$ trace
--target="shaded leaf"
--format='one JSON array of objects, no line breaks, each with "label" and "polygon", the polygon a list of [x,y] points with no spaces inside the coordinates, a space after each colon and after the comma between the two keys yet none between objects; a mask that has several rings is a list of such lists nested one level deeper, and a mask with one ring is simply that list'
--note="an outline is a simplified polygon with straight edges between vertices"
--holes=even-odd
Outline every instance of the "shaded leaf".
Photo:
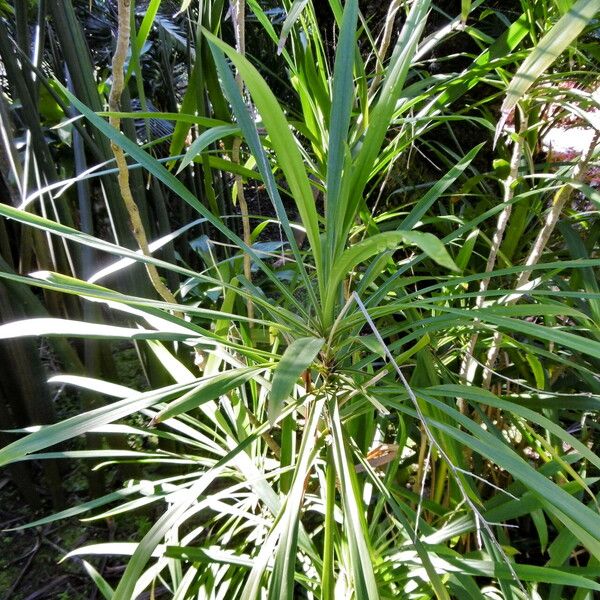
[{"label": "shaded leaf", "polygon": [[324,344],[324,339],[307,337],[298,339],[291,343],[285,351],[273,374],[272,386],[269,398],[268,414],[270,422],[273,423],[281,413],[284,402],[291,395],[294,385],[300,376],[311,364]]}]

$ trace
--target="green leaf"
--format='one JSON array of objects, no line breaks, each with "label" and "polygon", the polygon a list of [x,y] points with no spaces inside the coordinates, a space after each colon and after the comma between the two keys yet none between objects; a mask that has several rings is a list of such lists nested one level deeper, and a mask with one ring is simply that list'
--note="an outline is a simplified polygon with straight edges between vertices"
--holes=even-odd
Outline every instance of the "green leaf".
[{"label": "green leaf", "polygon": [[348,0],[345,5],[339,39],[336,52],[333,83],[327,158],[327,171],[326,188],[327,196],[325,220],[326,224],[327,254],[326,258],[327,272],[334,268],[335,250],[343,239],[340,234],[345,212],[345,199],[342,194],[343,190],[342,180],[345,158],[348,152],[348,136],[353,104],[355,100],[353,80],[353,70],[355,51],[355,35],[358,12],[358,0]]},{"label": "green leaf", "polygon": [[301,515],[301,509],[304,498],[306,481],[315,455],[318,451],[318,447],[315,443],[315,438],[321,418],[326,399],[324,397],[313,403],[303,434],[293,478],[292,486],[287,496],[284,508],[282,509],[280,522],[281,526],[281,533],[273,567],[273,573],[269,588],[269,600],[291,600],[295,597],[294,590],[294,577],[296,570],[296,563],[298,540],[298,533]]},{"label": "green leaf", "polygon": [[[261,143],[256,126],[234,79],[229,66],[226,62],[222,53],[215,45],[211,46],[216,66],[221,77],[222,86],[231,104],[241,130],[256,162],[277,215],[291,248],[314,307],[319,304],[305,266],[287,215],[286,209],[281,199],[275,179],[265,151]],[[307,235],[312,248],[315,262],[318,273],[320,264],[320,240],[316,240],[303,216],[303,221],[307,228]],[[285,131],[291,136],[286,124]],[[313,205],[311,210],[317,215]],[[304,212],[300,209],[301,217]],[[313,243],[319,244],[315,247]],[[259,90],[263,87],[259,85]]]},{"label": "green leaf", "polygon": [[65,88],[61,86],[61,88],[78,111],[82,113],[99,131],[120,147],[139,163],[203,216],[219,231],[226,237],[249,254],[270,280],[291,303],[296,306],[300,313],[304,313],[304,309],[301,304],[297,302],[286,286],[282,284],[273,272],[243,240],[223,224],[221,220],[199,201],[197,197],[180,181],[152,156],[143,150],[134,142],[126,137],[97,115]]},{"label": "green leaf", "polygon": [[233,126],[230,122],[224,121],[219,119],[211,118],[199,115],[187,114],[183,112],[175,113],[171,112],[155,111],[150,112],[146,111],[124,112],[103,111],[96,114],[100,117],[119,117],[122,119],[158,119],[198,125],[202,127],[209,128],[224,126]]},{"label": "green leaf", "polygon": [[294,25],[299,18],[302,12],[308,3],[309,0],[295,0],[290,8],[283,24],[280,37],[277,48],[277,53],[281,54],[288,36]]},{"label": "green leaf", "polygon": [[385,351],[380,343],[374,335],[362,335],[358,337],[358,341],[364,345],[369,351],[382,357],[385,356]]},{"label": "green leaf", "polygon": [[427,193],[419,200],[415,206],[402,222],[400,226],[401,230],[411,230],[433,204],[456,180],[469,166],[484,144],[482,143],[473,148],[455,165],[439,180],[435,183]]},{"label": "green leaf", "polygon": [[262,369],[252,367],[232,370],[221,373],[210,379],[204,381],[199,385],[165,407],[152,419],[150,425],[153,426],[165,420],[198,407],[204,403],[226,394],[242,385]]},{"label": "green leaf", "polygon": [[[192,228],[200,224],[205,222],[205,219],[197,219],[185,224],[180,228],[149,243],[149,252],[153,253],[171,242],[180,235]],[[94,283],[131,265],[135,264],[134,260],[125,258],[106,266],[87,277],[88,283]]]},{"label": "green leaf", "polygon": [[113,397],[122,398],[129,397],[137,392],[130,388],[121,385],[103,381],[95,378],[70,375],[57,375],[48,379],[48,383],[60,383],[79,387],[95,391],[98,393],[108,395]]},{"label": "green leaf", "polygon": [[284,114],[281,106],[267,83],[253,65],[230,46],[204,29],[205,35],[212,45],[224,52],[233,63],[243,78],[256,106],[270,137],[272,146],[277,156],[279,165],[286,178],[291,194],[295,201],[303,223],[306,229],[308,239],[314,255],[315,261],[319,266],[321,256],[319,233],[318,218],[311,186],[297,141],[291,131],[290,126]]},{"label": "green leaf", "polygon": [[539,425],[571,446],[598,469],[600,469],[600,457],[578,439],[564,430],[561,426],[555,423],[543,415],[536,412],[515,402],[500,399],[489,391],[470,386],[444,385],[428,389],[428,394],[434,395],[438,394],[453,398],[460,397],[486,405],[493,406],[512,414],[519,415],[531,422]]},{"label": "green leaf", "polygon": [[177,172],[179,173],[191,163],[204,149],[214,142],[229,136],[240,135],[240,130],[238,127],[230,125],[224,125],[212,128],[205,131],[191,144],[182,160]]},{"label": "green leaf", "polygon": [[459,269],[446,249],[445,245],[434,235],[430,233],[425,233],[414,231],[404,232],[404,243],[415,245],[439,265],[453,271],[461,271]]},{"label": "green leaf", "polygon": [[224,564],[240,566],[246,568],[252,568],[254,561],[252,558],[246,555],[235,554],[230,551],[221,550],[217,548],[205,548],[182,546],[166,546],[165,553],[166,556],[196,562],[210,564]]},{"label": "green leaf", "polygon": [[536,471],[510,448],[490,433],[485,431],[473,421],[465,417],[449,406],[420,393],[421,396],[447,414],[452,416],[455,423],[463,425],[472,435],[467,434],[453,426],[435,422],[431,423],[435,428],[446,433],[462,444],[471,448],[509,472],[516,479],[520,481],[538,497],[546,509],[576,533],[581,541],[595,557],[600,557],[600,516],[581,502],[563,490],[553,482]]},{"label": "green leaf", "polygon": [[343,507],[344,523],[344,536],[347,540],[349,552],[356,598],[367,600],[378,600],[379,595],[373,567],[373,552],[371,548],[365,516],[363,502],[358,487],[357,477],[346,447],[337,399],[335,399],[329,407],[331,419],[330,426],[332,433],[332,442],[336,471],[339,477]]},{"label": "green leaf", "polygon": [[171,528],[178,523],[189,508],[206,489],[219,474],[220,468],[213,468],[203,473],[194,483],[189,490],[182,490],[177,502],[170,505],[169,509],[158,519],[150,530],[139,543],[135,545],[135,549],[120,580],[112,600],[130,600],[135,597],[134,590],[145,566],[155,552],[157,547]]},{"label": "green leaf", "polygon": [[[511,567],[519,578],[525,581],[552,583],[559,583],[565,585],[600,591],[600,585],[584,575],[591,577],[597,576],[594,571],[583,568],[563,569],[549,568],[544,566],[511,564]],[[445,556],[443,561],[447,561],[450,573],[457,567],[463,573],[467,573],[481,577],[512,577],[509,567],[505,563]],[[440,570],[446,570],[441,561],[439,565]]]},{"label": "green leaf", "polygon": [[341,275],[346,276],[358,264],[376,254],[389,250],[396,250],[401,243],[408,245],[415,245],[436,262],[454,271],[458,269],[442,243],[434,234],[411,231],[396,231],[377,234],[347,249],[338,263],[338,269]]},{"label": "green leaf", "polygon": [[31,318],[0,325],[0,339],[9,339],[33,336],[56,336],[81,337],[99,339],[150,339],[173,340],[186,340],[194,337],[193,332],[184,333],[178,328],[171,331],[166,330],[156,331],[139,328],[130,328],[83,322],[72,320],[48,318]]},{"label": "green leaf", "polygon": [[461,0],[461,20],[463,24],[465,24],[467,20],[471,7],[472,1],[470,0]]},{"label": "green leaf", "polygon": [[293,595],[301,507],[305,492],[305,482],[318,448],[315,444],[315,436],[326,399],[322,398],[312,404],[306,423],[294,472],[292,486],[286,496],[272,528],[262,546],[247,580],[241,600],[252,600],[260,595],[260,588],[264,573],[275,553],[272,578],[269,584],[269,600],[292,599]]},{"label": "green leaf", "polygon": [[383,86],[379,94],[376,104],[369,117],[369,123],[359,152],[354,162],[352,171],[349,175],[350,181],[348,189],[352,196],[348,204],[344,218],[344,229],[348,231],[355,217],[355,212],[362,199],[364,189],[371,175],[371,171],[380,151],[394,114],[397,109],[397,104],[416,50],[418,42],[426,23],[426,17],[430,4],[430,0],[418,0],[412,3],[410,12],[399,36],[387,69]]},{"label": "green leaf", "polygon": [[[83,502],[77,505],[54,514],[8,530],[10,531],[26,529],[43,526],[64,519],[69,519],[86,513],[94,509],[117,501],[122,502],[125,498],[139,493],[148,487],[148,480],[135,483],[130,482],[127,486],[122,489],[89,501]],[[189,479],[197,474],[188,474],[181,476],[181,475],[152,482],[152,486],[158,486],[164,483],[170,483]]]},{"label": "green leaf", "polygon": [[548,545],[548,529],[544,512],[540,509],[536,509],[530,513],[534,525],[538,533],[538,537],[540,542],[541,553],[545,553]]},{"label": "green leaf", "polygon": [[[135,44],[138,49],[143,48],[151,29],[162,0],[150,0],[145,8],[145,14],[139,29],[135,40]],[[130,61],[125,76],[125,82],[127,83],[133,72],[134,66],[134,61]],[[143,78],[142,73],[137,73],[137,77]]]},{"label": "green leaf", "polygon": [[106,600],[112,600],[114,594],[114,590],[102,576],[91,564],[84,560],[81,561],[85,569],[88,574],[92,579],[99,590]]},{"label": "green leaf", "polygon": [[28,454],[59,443],[85,433],[97,427],[113,422],[185,392],[197,383],[179,384],[155,390],[141,394],[135,394],[117,402],[75,416],[58,423],[47,426],[40,430],[32,433],[0,449],[0,466],[4,465],[19,459]]},{"label": "green leaf", "polygon": [[324,339],[307,337],[298,339],[291,343],[285,351],[274,372],[269,400],[268,411],[269,422],[273,423],[281,413],[285,400],[291,395],[294,385],[300,376],[312,363],[324,344]]},{"label": "green leaf", "polygon": [[459,270],[440,240],[432,234],[413,231],[392,231],[374,235],[346,249],[336,263],[330,278],[327,294],[324,304],[324,313],[329,314],[333,309],[339,293],[338,288],[340,282],[350,274],[356,266],[373,256],[389,250],[395,250],[403,243],[417,246],[428,256],[441,265],[455,271]]}]

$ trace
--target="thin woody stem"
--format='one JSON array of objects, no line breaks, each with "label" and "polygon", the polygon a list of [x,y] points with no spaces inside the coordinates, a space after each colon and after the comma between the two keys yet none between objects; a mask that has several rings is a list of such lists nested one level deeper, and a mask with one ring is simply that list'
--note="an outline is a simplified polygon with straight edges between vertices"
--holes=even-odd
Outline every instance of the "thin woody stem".
[{"label": "thin woody stem", "polygon": [[[512,200],[514,196],[514,185],[518,177],[518,171],[522,156],[524,143],[524,135],[528,127],[528,119],[525,111],[521,111],[521,122],[518,135],[514,142],[508,176],[503,182],[503,201],[504,207],[498,218],[496,229],[494,233],[485,271],[487,273],[492,272],[495,268],[497,257],[512,210]],[[472,359],[478,339],[478,334],[474,333],[471,337],[465,357],[462,363],[460,375],[467,382],[473,381],[478,364]],[[480,281],[479,294],[476,299],[475,305],[478,310],[483,306],[485,294],[492,278],[487,278]],[[465,403],[461,400],[458,405],[462,413],[466,410]]]},{"label": "thin woody stem", "polygon": [[[574,189],[572,185],[566,184],[556,192],[542,228],[538,234],[526,261],[524,266],[529,267],[537,264],[553,232],[563,210],[570,200]],[[572,179],[577,182],[581,182],[585,175],[589,163],[600,140],[600,132],[596,131],[588,146],[582,154],[578,163],[574,169]],[[487,357],[483,383],[485,388],[489,386],[500,348],[501,335],[497,332],[493,336],[492,344],[488,352]],[[516,285],[517,290],[524,288],[529,283],[531,276],[531,268],[521,272]],[[521,294],[513,294],[506,300],[506,305],[514,304],[519,298]]]},{"label": "thin woody stem", "polygon": [[[545,223],[537,237],[530,253],[526,261],[525,266],[532,266],[538,263],[562,212],[562,211],[571,198],[574,189],[571,185],[567,184],[557,191],[552,205],[547,215]],[[600,132],[597,130],[589,145],[582,154],[578,163],[575,167],[573,173],[573,180],[577,182],[581,182],[585,175],[589,163],[596,147],[600,139]],[[528,269],[523,271],[519,277],[517,284],[517,289],[525,285],[529,282],[532,271]]]},{"label": "thin woody stem", "polygon": [[380,85],[383,78],[383,66],[391,41],[396,15],[402,3],[402,0],[391,0],[386,17],[384,29],[381,37],[381,41],[379,49],[376,53],[376,61],[379,66],[379,70],[372,82],[369,89],[368,95],[370,99],[374,97]]},{"label": "thin woody stem", "polygon": [[[131,0],[118,0],[118,31],[116,47],[112,62],[112,72],[113,80],[109,98],[109,110],[113,113],[118,113],[120,109],[120,102],[124,86],[124,67],[130,40],[130,12]],[[147,257],[151,255],[146,233],[141,219],[138,207],[133,197],[130,186],[128,165],[123,150],[115,143],[111,141],[111,147],[118,169],[118,182],[122,198],[129,216],[134,237],[143,255]],[[146,262],[146,269],[151,282],[156,291],[165,302],[177,304],[177,300],[161,279],[155,266]],[[117,116],[111,116],[108,121],[114,128],[120,131],[121,119]]]}]

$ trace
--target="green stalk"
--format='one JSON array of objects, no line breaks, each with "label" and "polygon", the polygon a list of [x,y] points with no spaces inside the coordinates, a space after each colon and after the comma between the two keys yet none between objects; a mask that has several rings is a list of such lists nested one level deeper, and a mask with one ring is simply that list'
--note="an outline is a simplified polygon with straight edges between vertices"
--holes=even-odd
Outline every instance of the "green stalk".
[{"label": "green stalk", "polygon": [[334,516],[334,512],[336,504],[336,473],[332,448],[329,447],[327,453],[326,482],[326,504],[324,528],[323,564],[321,582],[321,600],[334,600],[335,584],[334,559],[334,540],[336,528],[336,524]]},{"label": "green stalk", "polygon": [[[280,463],[282,468],[292,466],[295,452],[295,425],[292,414],[282,419],[281,426],[281,458]],[[289,471],[281,474],[280,481],[280,492],[284,494],[288,493],[290,489],[293,477],[293,471]]]},{"label": "green stalk", "polygon": [[[119,0],[118,7],[119,24],[117,44],[112,63],[113,77],[113,83],[109,99],[109,108],[113,113],[119,111],[124,87],[124,65],[129,44],[131,22],[130,21],[130,0]],[[143,255],[150,256],[148,242],[138,206],[134,199],[130,185],[129,170],[123,149],[117,144],[113,142],[111,146],[119,170],[118,178],[120,193],[126,208],[134,237]],[[147,262],[146,267],[149,277],[155,290],[167,303],[176,304],[176,299],[161,279],[155,266]],[[121,117],[111,116],[109,122],[115,129],[120,130]]]},{"label": "green stalk", "polygon": [[438,462],[438,467],[436,471],[434,491],[433,498],[434,503],[441,504],[445,488],[448,482],[448,466],[446,462],[442,460]]}]

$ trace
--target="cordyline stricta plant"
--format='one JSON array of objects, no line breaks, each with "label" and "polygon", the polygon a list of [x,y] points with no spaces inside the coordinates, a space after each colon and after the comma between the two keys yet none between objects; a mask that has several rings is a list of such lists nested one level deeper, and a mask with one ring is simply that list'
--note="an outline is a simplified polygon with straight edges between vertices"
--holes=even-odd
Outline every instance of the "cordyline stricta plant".
[{"label": "cordyline stricta plant", "polygon": [[[326,9],[306,0],[267,7],[257,1],[183,2],[181,20],[168,23],[160,1],[149,1],[143,12],[123,0],[117,3],[117,39],[105,113],[58,73],[44,76],[90,144],[111,149],[116,160],[57,183],[45,180],[43,192],[26,193],[23,205],[0,204],[2,217],[75,248],[112,258],[90,272],[42,267],[20,274],[5,270],[4,281],[79,299],[83,306],[104,307],[95,320],[49,315],[2,324],[1,337],[39,336],[133,341],[161,381],[141,390],[84,371],[55,374],[51,380],[102,395],[103,401],[60,422],[35,429],[0,449],[1,465],[34,458],[86,458],[105,470],[126,462],[136,474],[121,487],[26,526],[31,527],[74,516],[103,520],[151,506],[156,517],[146,535],[72,549],[105,597],[117,600],[160,595],[175,598],[440,598],[591,598],[599,589],[600,529],[596,414],[600,391],[597,192],[585,177],[596,157],[597,132],[572,160],[555,165],[541,154],[548,105],[597,129],[598,98],[591,83],[597,65],[592,47],[600,1],[512,3],[509,10],[484,1],[462,2],[460,14],[450,15],[447,3],[393,1],[375,18],[356,0],[330,0]],[[99,185],[98,176],[109,178],[133,235],[125,241],[78,228],[42,207],[60,203],[79,184]],[[143,48],[167,42],[190,63],[185,87],[176,99],[177,112],[146,110]],[[125,127],[133,118],[173,123],[165,140],[138,140]],[[144,190],[157,190],[175,226],[166,228],[149,196],[137,196],[133,178],[141,172]],[[126,567],[114,581],[100,571],[97,555],[120,556]],[[62,443],[93,431],[98,447],[72,451]],[[569,64],[582,86],[554,94]],[[259,45],[278,70],[276,74],[248,50]],[[142,110],[132,114],[127,105],[132,93]],[[143,291],[124,275],[129,273],[145,283]],[[112,443],[121,434],[130,445]]]}]

